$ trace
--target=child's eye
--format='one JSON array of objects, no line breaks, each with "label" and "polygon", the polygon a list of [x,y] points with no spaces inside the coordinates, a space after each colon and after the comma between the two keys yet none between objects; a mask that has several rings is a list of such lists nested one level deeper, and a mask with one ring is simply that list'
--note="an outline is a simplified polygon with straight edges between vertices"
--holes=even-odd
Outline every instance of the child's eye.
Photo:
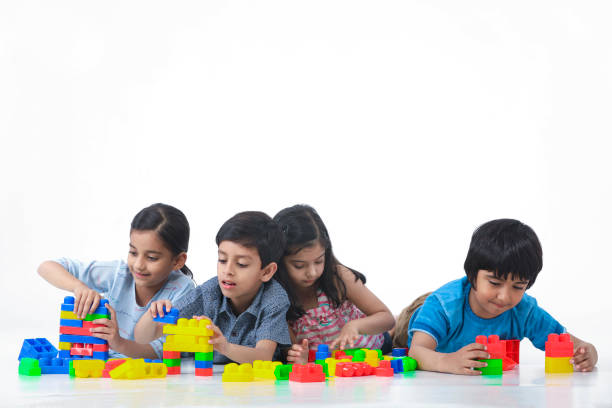
[{"label": "child's eye", "polygon": [[248,265],[240,263],[237,263],[237,265],[241,268],[247,268],[248,266]]},{"label": "child's eye", "polygon": [[513,288],[517,290],[520,290],[521,291],[525,289],[525,287],[520,287],[514,286]]},{"label": "child's eye", "polygon": [[224,259],[218,259],[218,263],[225,264],[227,261]]},{"label": "child's eye", "polygon": [[134,251],[129,251],[129,254],[133,256],[136,256],[136,252]]},{"label": "child's eye", "polygon": [[158,260],[158,258],[150,256],[146,258],[148,258],[148,260],[153,261],[153,262]]},{"label": "child's eye", "polygon": [[300,269],[304,268],[304,265],[300,264],[293,264],[293,267],[296,269]]},{"label": "child's eye", "polygon": [[489,281],[490,284],[494,286],[499,286],[500,284],[500,283],[492,281]]},{"label": "child's eye", "polygon": [[316,261],[315,264],[319,265],[324,263],[324,260],[319,260],[321,261]]}]

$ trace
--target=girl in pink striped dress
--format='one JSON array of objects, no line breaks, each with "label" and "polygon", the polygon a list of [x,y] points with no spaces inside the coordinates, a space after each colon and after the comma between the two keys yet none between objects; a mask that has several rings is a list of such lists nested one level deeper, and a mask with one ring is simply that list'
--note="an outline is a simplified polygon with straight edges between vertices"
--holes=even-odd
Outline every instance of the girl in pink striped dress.
[{"label": "girl in pink striped dress", "polygon": [[291,302],[287,317],[293,344],[287,355],[288,362],[305,363],[308,358],[308,350],[316,350],[319,344],[328,344],[330,349],[359,348],[382,349],[389,353],[391,346],[390,338],[387,333],[394,325],[395,321],[388,308],[365,285],[365,276],[340,264],[334,256],[328,232],[319,215],[313,208],[305,205],[297,205],[280,211],[274,218],[285,235],[286,249],[277,271],[275,277],[285,288]]}]

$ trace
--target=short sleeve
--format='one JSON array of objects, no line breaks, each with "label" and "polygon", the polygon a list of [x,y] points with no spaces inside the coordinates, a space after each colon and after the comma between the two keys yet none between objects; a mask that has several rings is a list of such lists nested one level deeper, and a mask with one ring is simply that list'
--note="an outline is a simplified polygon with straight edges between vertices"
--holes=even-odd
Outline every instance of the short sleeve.
[{"label": "short sleeve", "polygon": [[545,350],[545,343],[549,334],[554,333],[560,334],[566,331],[564,327],[547,312],[537,305],[535,298],[533,298],[533,305],[529,312],[525,317],[525,337],[529,338],[535,347],[541,350]]},{"label": "short sleeve", "polygon": [[437,344],[439,345],[442,339],[446,338],[449,331],[449,322],[448,317],[438,298],[430,295],[419,309],[416,310],[410,321],[408,331],[408,346],[411,342],[414,331],[418,331],[423,332],[433,337]]},{"label": "short sleeve", "polygon": [[270,340],[275,342],[280,345],[287,345],[291,344],[286,317],[286,313],[289,305],[284,306],[277,305],[271,306],[269,310],[265,310],[261,317],[259,326],[256,329],[256,342],[263,340]]},{"label": "short sleeve", "polygon": [[86,263],[76,260],[65,258],[54,260],[65,268],[69,273],[81,281],[91,289],[107,294],[111,289],[116,278],[118,270],[122,267],[122,261],[111,261],[105,262],[97,261],[93,261]]}]

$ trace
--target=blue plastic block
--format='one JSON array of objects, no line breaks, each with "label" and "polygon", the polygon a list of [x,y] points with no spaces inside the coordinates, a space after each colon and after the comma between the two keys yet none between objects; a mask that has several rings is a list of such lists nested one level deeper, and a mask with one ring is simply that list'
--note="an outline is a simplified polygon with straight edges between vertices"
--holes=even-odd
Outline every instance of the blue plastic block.
[{"label": "blue plastic block", "polygon": [[147,363],[163,363],[163,361],[158,359],[153,360],[149,359],[144,359],[144,362]]},{"label": "blue plastic block", "polygon": [[195,368],[212,368],[213,366],[213,361],[200,361],[196,360],[195,363]]},{"label": "blue plastic block", "polygon": [[392,356],[395,357],[403,357],[407,355],[406,353],[406,349],[402,348],[394,348],[392,351]]},{"label": "blue plastic block", "polygon": [[107,344],[107,341],[102,339],[91,336],[70,335],[66,334],[60,334],[59,342],[64,342],[74,343],[93,344]]},{"label": "blue plastic block", "polygon": [[[70,296],[64,297],[64,302],[61,306],[61,311],[74,311],[74,297]],[[109,303],[107,299],[102,299],[99,305],[96,310],[91,314],[98,314],[109,315],[108,309],[104,306]]]},{"label": "blue plastic block", "polygon": [[[108,358],[108,352],[93,352],[93,356],[73,355],[70,354],[70,350],[60,350],[59,353],[59,358],[68,359],[103,359],[107,360]],[[97,358],[96,353],[99,353]],[[106,354],[101,354],[104,353]]]},{"label": "blue plastic block", "polygon": [[101,352],[94,351],[92,357],[93,359],[104,360],[108,360],[109,358],[109,351]]},{"label": "blue plastic block", "polygon": [[57,358],[40,358],[39,361],[39,365],[41,369],[41,374],[69,374],[69,359]]},{"label": "blue plastic block", "polygon": [[159,316],[153,319],[155,321],[165,323],[176,324],[177,321],[179,316],[179,310],[175,308],[171,308],[171,310],[165,314],[163,318]]},{"label": "blue plastic block", "polygon": [[401,359],[393,359],[395,360],[391,360],[391,367],[393,368],[394,374],[401,373],[404,371],[403,368],[403,360]]},{"label": "blue plastic block", "polygon": [[60,350],[58,356],[58,357],[63,359],[70,358],[74,358],[78,356],[71,356],[70,354],[70,350]]},{"label": "blue plastic block", "polygon": [[25,339],[22,346],[18,359],[19,360],[25,357],[36,359],[45,358],[53,358],[57,356],[58,350],[45,338],[38,338],[34,339]]},{"label": "blue plastic block", "polygon": [[71,319],[60,319],[60,326],[79,327],[83,327],[83,320]]}]

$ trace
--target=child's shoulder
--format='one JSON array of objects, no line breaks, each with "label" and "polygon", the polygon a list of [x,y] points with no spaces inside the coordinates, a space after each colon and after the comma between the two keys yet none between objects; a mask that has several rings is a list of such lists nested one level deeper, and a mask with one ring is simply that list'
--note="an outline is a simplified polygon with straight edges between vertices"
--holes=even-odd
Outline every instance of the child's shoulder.
[{"label": "child's shoulder", "polygon": [[447,283],[437,289],[430,295],[437,299],[440,303],[445,304],[457,300],[463,300],[469,290],[470,284],[466,276],[459,279],[454,280]]},{"label": "child's shoulder", "polygon": [[263,284],[262,303],[267,304],[285,304],[289,305],[289,299],[287,294],[285,290],[279,282],[275,279],[271,279]]}]

